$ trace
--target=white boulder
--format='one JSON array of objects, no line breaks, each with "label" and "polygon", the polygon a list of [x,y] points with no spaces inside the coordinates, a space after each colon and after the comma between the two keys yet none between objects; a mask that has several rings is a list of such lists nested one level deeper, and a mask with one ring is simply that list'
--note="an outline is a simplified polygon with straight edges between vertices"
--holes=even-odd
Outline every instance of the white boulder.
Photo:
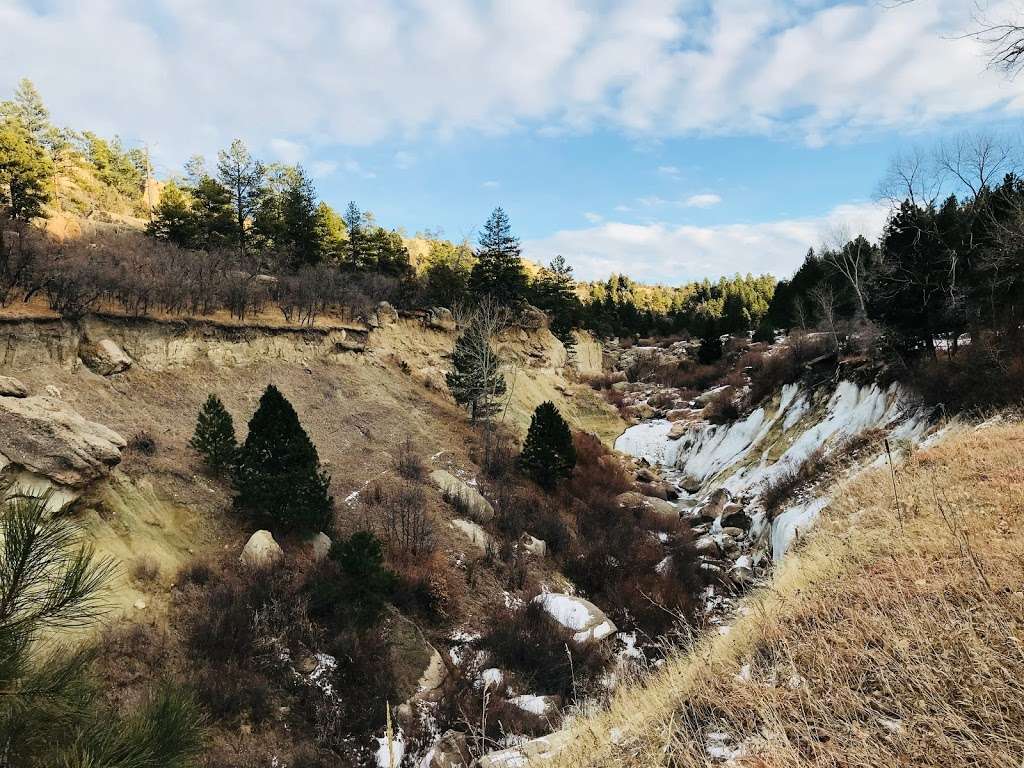
[{"label": "white boulder", "polygon": [[268,530],[257,530],[249,539],[244,547],[239,559],[242,564],[251,568],[266,568],[280,563],[284,557],[284,552]]},{"label": "white boulder", "polygon": [[451,521],[451,526],[466,536],[474,547],[479,550],[480,554],[486,554],[486,553],[492,542],[491,536],[480,526],[472,521],[456,518]]},{"label": "white boulder", "polygon": [[4,376],[0,376],[0,397],[8,397],[23,398],[28,396],[28,388],[20,381],[12,377]]},{"label": "white boulder", "polygon": [[439,469],[432,472],[430,477],[442,492],[446,500],[463,512],[479,522],[488,522],[494,518],[494,509],[490,502],[482,496],[478,490],[445,470]]},{"label": "white boulder", "polygon": [[79,353],[83,363],[91,370],[98,374],[106,376],[125,371],[132,365],[132,360],[116,342],[108,338],[104,338],[96,342],[86,342],[82,344]]},{"label": "white boulder", "polygon": [[571,595],[559,593],[543,593],[534,597],[533,602],[540,604],[553,619],[567,629],[573,632],[573,639],[578,645],[585,646],[595,643],[616,633],[618,628],[599,608],[586,599]]}]

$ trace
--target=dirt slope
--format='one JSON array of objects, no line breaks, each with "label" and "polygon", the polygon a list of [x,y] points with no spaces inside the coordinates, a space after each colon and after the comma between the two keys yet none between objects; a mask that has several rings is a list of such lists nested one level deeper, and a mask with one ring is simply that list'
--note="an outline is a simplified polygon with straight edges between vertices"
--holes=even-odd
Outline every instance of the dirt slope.
[{"label": "dirt slope", "polygon": [[544,766],[555,768],[594,766],[799,766],[812,765],[1019,766],[1024,745],[1024,593],[1020,585],[1024,553],[1024,425],[1003,423],[980,429],[964,429],[930,449],[919,452],[897,471],[898,508],[889,471],[881,467],[845,486],[798,554],[788,557],[770,585],[750,598],[729,632],[704,639],[691,653],[676,657],[650,679],[619,691],[607,712],[576,722],[569,747]]}]

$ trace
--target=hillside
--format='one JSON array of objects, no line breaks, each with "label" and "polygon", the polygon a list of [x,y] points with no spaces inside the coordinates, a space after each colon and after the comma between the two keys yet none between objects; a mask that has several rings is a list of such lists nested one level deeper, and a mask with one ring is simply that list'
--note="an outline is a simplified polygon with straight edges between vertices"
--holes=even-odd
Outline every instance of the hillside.
[{"label": "hillside", "polygon": [[1024,467],[1024,427],[998,418],[981,426],[956,428],[937,444],[914,454],[892,475],[882,466],[843,484],[797,552],[784,560],[770,584],[744,601],[732,623],[616,695],[607,711],[574,721],[565,751],[542,763],[552,768],[594,766],[741,766],[852,765],[1016,766],[1024,749],[1024,656],[1024,595],[1020,588]]}]

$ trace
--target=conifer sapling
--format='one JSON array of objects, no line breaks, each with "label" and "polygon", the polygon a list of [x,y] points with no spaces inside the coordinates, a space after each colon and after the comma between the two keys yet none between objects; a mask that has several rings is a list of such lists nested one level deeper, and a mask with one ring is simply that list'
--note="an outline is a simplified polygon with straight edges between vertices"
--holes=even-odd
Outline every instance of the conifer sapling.
[{"label": "conifer sapling", "polygon": [[559,480],[570,476],[576,463],[576,453],[570,428],[553,403],[549,401],[541,404],[535,409],[519,461],[520,468],[544,489],[551,490]]},{"label": "conifer sapling", "polygon": [[194,434],[190,441],[190,446],[200,453],[206,466],[211,470],[218,473],[224,472],[232,466],[237,452],[237,446],[232,417],[216,394],[211,394],[200,409]]}]

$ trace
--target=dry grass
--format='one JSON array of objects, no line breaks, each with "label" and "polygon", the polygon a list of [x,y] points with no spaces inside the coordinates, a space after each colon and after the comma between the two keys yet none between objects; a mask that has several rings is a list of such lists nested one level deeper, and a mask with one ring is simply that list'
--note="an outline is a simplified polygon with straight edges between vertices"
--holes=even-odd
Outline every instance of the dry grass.
[{"label": "dry grass", "polygon": [[1024,558],[1024,426],[1013,424],[956,433],[934,448],[917,454],[896,472],[901,504],[897,513],[888,470],[875,470],[846,485],[798,554],[786,560],[771,586],[753,595],[729,634],[705,638],[689,653],[677,657],[650,680],[621,690],[607,711],[576,723],[576,738],[549,768],[589,766],[702,766],[716,764],[708,752],[708,742],[745,750],[732,764],[750,766],[1019,766],[1024,749],[1024,593],[1021,581]]}]

